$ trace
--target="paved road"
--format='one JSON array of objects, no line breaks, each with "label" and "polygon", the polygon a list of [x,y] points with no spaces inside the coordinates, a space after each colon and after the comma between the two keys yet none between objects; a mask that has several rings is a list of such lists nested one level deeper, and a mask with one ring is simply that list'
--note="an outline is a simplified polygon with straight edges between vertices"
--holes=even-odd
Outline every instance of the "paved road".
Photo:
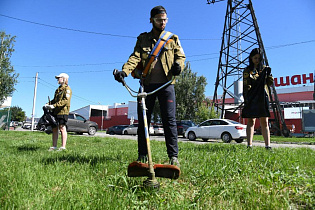
[{"label": "paved road", "polygon": [[[275,148],[280,147],[284,147],[299,148],[303,147],[304,148],[310,148],[314,150],[315,150],[315,145],[304,144],[290,143],[271,143],[271,147]],[[137,140],[137,136],[133,135],[111,135],[107,134],[104,132],[98,132],[94,135],[96,136],[103,137],[113,137],[121,139],[128,139]],[[177,139],[180,141],[178,142],[186,142],[198,144],[220,143],[223,143],[222,140],[209,140],[206,142],[205,142],[200,139],[199,139],[195,141],[189,141],[188,139],[181,137]],[[150,136],[150,140],[164,141],[164,136]],[[253,142],[253,146],[260,146],[264,147],[265,146],[263,142]],[[19,128],[17,128],[16,131],[30,131],[30,130]],[[81,136],[85,136],[87,137],[90,135],[86,134],[85,134]],[[235,140],[230,143],[236,144]],[[245,144],[246,146],[246,140],[241,144]]]},{"label": "paved road", "polygon": [[[315,150],[315,145],[302,144],[292,143],[271,143],[271,147],[275,148],[280,147],[284,147],[299,148],[303,147],[310,148],[314,150]],[[110,135],[102,132],[98,132],[94,135],[96,136],[103,137],[113,137],[121,139],[128,139],[137,140],[137,136],[129,135]],[[198,144],[220,143],[223,143],[222,140],[209,140],[206,142],[205,142],[200,139],[199,139],[195,141],[189,141],[188,139],[181,137],[177,139],[180,141],[178,142],[186,142]],[[150,136],[150,140],[153,140],[164,141],[164,136]],[[264,147],[265,146],[264,142],[253,142],[253,146],[260,146]],[[235,140],[230,143],[236,144]],[[245,144],[246,146],[246,140],[241,144]]]}]

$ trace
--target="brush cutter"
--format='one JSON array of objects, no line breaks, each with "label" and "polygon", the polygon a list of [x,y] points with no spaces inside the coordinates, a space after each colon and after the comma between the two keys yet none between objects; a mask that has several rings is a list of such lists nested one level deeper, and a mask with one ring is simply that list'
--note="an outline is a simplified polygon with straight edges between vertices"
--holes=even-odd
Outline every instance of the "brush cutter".
[{"label": "brush cutter", "polygon": [[[169,81],[160,87],[153,91],[148,93],[144,92],[143,82],[140,78],[140,88],[138,92],[131,89],[122,78],[122,83],[128,91],[132,97],[136,97],[141,100],[141,104],[144,123],[144,128],[148,154],[148,163],[143,163],[136,161],[129,164],[128,169],[128,177],[148,177],[144,184],[149,187],[158,188],[159,184],[156,179],[156,177],[168,178],[173,179],[177,179],[180,174],[180,168],[176,166],[172,165],[157,164],[153,164],[151,152],[149,135],[147,118],[145,100],[146,96],[151,95],[155,93],[170,84],[173,80]],[[115,69],[113,73],[115,77],[116,73],[119,71]],[[135,94],[132,93],[137,93]]]}]

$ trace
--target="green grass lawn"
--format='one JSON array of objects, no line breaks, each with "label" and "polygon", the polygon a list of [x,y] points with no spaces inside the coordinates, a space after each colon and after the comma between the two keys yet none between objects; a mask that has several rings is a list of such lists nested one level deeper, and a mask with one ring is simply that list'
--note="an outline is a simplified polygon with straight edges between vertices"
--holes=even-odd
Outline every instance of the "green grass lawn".
[{"label": "green grass lawn", "polygon": [[[287,138],[280,136],[273,136],[272,134],[271,139],[271,143],[285,143],[289,142],[290,143],[305,144],[309,144],[314,145],[315,143],[315,138],[313,137],[287,137]],[[263,136],[261,135],[254,135],[253,141],[264,141]]]},{"label": "green grass lawn", "polygon": [[[0,181],[0,209],[280,209],[299,208],[314,209],[315,205],[315,151],[307,148],[278,148],[268,151],[261,147],[255,147],[251,150],[246,149],[245,144],[230,144],[212,143],[200,145],[179,142],[181,170],[181,177],[177,180],[157,178],[160,183],[160,189],[156,191],[143,188],[142,184],[145,178],[130,178],[126,176],[128,164],[137,158],[137,142],[133,140],[118,139],[111,137],[106,138],[69,135],[66,152],[47,152],[51,144],[51,135],[37,132],[26,132],[0,131],[0,168],[1,172]],[[153,160],[157,163],[162,163],[167,160],[165,142],[151,141]]]}]

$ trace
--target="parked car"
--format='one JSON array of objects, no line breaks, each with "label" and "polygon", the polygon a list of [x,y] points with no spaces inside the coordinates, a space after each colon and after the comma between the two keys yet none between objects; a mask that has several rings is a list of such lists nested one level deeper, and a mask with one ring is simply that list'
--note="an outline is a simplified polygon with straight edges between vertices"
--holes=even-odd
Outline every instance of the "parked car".
[{"label": "parked car", "polygon": [[[138,125],[136,122],[135,124],[129,125],[127,128],[123,129],[123,134],[126,135],[137,135]],[[150,124],[149,130],[149,134],[154,134],[154,130],[152,125]]]},{"label": "parked car", "polygon": [[[67,132],[74,132],[78,134],[88,133],[90,135],[95,135],[95,132],[96,134],[98,128],[98,124],[92,121],[89,121],[87,120],[82,116],[76,113],[70,111],[67,124]],[[48,133],[52,133],[52,129],[49,125],[44,132]]]},{"label": "parked car", "polygon": [[223,142],[228,143],[232,141],[234,139],[237,143],[241,143],[246,136],[246,125],[244,125],[238,122],[232,120],[224,119],[211,119],[203,122],[196,126],[188,128],[186,132],[185,133],[185,137],[192,141],[196,140],[196,138],[202,138],[202,140],[206,141],[211,138],[214,139],[218,139],[222,138]]},{"label": "parked car", "polygon": [[183,136],[185,137],[185,133],[188,128],[196,125],[190,120],[182,120],[180,121],[175,122],[177,123],[177,128],[178,136],[182,135]]},{"label": "parked car", "polygon": [[[31,129],[31,127],[32,127],[30,122],[25,122],[22,126],[23,129]],[[37,122],[34,122],[33,129],[34,130],[38,129],[37,128]]]},{"label": "parked car", "polygon": [[154,135],[163,135],[164,133],[164,129],[162,125],[153,125],[154,133]]},{"label": "parked car", "polygon": [[124,134],[122,133],[123,129],[127,128],[129,125],[114,125],[116,126],[112,126],[107,129],[106,133],[111,135],[118,134]]}]

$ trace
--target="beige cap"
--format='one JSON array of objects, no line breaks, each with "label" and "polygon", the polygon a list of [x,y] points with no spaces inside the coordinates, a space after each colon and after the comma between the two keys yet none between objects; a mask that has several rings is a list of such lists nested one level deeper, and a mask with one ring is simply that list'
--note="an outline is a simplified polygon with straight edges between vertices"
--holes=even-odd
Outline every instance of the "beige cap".
[{"label": "beige cap", "polygon": [[60,73],[60,74],[55,76],[56,80],[57,79],[61,77],[63,77],[67,79],[69,78],[69,75],[65,73]]}]

